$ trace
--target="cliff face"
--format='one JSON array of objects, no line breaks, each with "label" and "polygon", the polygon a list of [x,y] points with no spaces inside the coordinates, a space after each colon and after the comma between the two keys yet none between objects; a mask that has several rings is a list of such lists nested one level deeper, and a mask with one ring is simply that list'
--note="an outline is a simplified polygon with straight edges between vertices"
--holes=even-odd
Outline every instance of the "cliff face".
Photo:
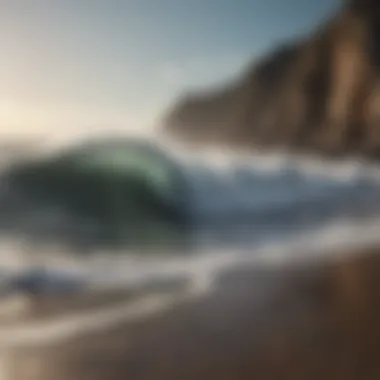
[{"label": "cliff face", "polygon": [[188,141],[206,142],[251,147],[269,147],[278,146],[338,154],[350,153],[380,156],[380,2],[373,0],[350,0],[344,8],[310,36],[277,49],[247,70],[238,82],[205,94],[192,94],[182,99],[165,117],[164,126],[166,132]]}]

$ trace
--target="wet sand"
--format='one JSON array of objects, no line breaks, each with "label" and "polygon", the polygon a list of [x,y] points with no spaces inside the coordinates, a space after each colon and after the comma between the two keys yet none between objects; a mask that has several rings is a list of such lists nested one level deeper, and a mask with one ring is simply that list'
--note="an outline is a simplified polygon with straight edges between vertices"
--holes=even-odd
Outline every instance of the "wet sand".
[{"label": "wet sand", "polygon": [[79,290],[76,292],[70,292],[58,294],[47,294],[43,295],[25,294],[21,294],[11,295],[3,300],[0,297],[0,306],[4,303],[25,303],[20,308],[20,312],[13,312],[17,315],[6,315],[2,319],[0,311],[0,327],[6,325],[11,326],[17,323],[21,324],[29,322],[49,320],[71,314],[81,312],[95,312],[101,308],[108,308],[127,301],[132,301],[141,297],[150,292],[174,289],[183,290],[187,285],[187,279],[171,279],[173,280],[161,281],[139,286],[134,288],[118,287],[114,287],[109,290],[100,288],[95,290],[88,289]]},{"label": "wet sand", "polygon": [[216,289],[210,294],[178,304],[161,313],[132,322],[121,323],[111,328],[75,338],[62,343],[56,342],[46,346],[4,350],[0,362],[0,380],[11,380],[148,380],[152,379],[179,380],[191,379],[246,380],[301,380],[319,379],[328,380],[374,380],[380,377],[380,250],[367,250],[349,256],[326,260],[322,262],[244,267],[232,269],[220,276]]}]

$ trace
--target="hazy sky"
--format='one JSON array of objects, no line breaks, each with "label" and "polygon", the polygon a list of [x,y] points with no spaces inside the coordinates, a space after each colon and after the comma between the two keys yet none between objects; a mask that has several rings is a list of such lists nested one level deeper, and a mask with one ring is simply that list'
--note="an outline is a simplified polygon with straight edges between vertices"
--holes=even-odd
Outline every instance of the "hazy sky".
[{"label": "hazy sky", "polygon": [[43,130],[60,133],[77,129],[92,130],[103,127],[135,129],[152,124],[152,120],[183,90],[220,83],[233,76],[252,59],[277,42],[309,30],[339,4],[339,0],[87,0],[0,0],[0,44],[1,48],[0,67],[0,130],[12,133],[26,133]]}]

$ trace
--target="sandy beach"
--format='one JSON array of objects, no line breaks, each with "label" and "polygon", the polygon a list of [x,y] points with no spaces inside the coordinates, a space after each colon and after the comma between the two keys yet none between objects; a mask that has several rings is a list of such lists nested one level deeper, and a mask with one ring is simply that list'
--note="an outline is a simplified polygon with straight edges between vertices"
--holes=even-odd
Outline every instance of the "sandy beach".
[{"label": "sandy beach", "polygon": [[[216,286],[210,293],[195,297],[169,298],[163,295],[181,294],[166,290],[148,307],[145,303],[145,313],[135,318],[121,318],[115,323],[72,336],[68,339],[52,339],[40,345],[36,339],[31,345],[18,344],[12,347],[3,346],[0,364],[0,380],[7,380],[92,380],[129,379],[133,380],[164,379],[229,379],[239,380],[254,379],[271,380],[324,379],[329,380],[380,379],[380,365],[378,361],[380,346],[380,313],[378,287],[380,280],[380,257],[377,250],[368,250],[319,262],[265,266],[238,267],[228,270],[218,278]],[[118,293],[87,302],[78,303],[79,312],[74,302],[64,311],[58,306],[62,315],[86,312],[96,318],[130,300],[131,294],[125,290],[125,295]],[[41,318],[45,318],[46,327],[56,316],[52,301],[44,316],[42,300],[39,315],[24,323],[34,324]],[[124,308],[125,317],[129,309]],[[136,302],[143,300],[137,297]]]}]

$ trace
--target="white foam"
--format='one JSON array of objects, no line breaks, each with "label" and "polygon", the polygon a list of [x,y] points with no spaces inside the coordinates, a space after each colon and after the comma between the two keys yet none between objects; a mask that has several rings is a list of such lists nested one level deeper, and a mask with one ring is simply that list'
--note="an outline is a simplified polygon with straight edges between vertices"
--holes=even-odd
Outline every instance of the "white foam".
[{"label": "white foam", "polygon": [[[97,331],[106,329],[121,323],[127,323],[156,315],[169,309],[179,303],[208,294],[212,289],[219,274],[228,269],[237,265],[276,265],[295,260],[325,259],[327,255],[346,254],[350,251],[341,251],[345,248],[354,249],[380,243],[379,233],[380,219],[376,219],[359,225],[355,225],[343,222],[334,226],[326,226],[323,230],[303,236],[301,239],[284,244],[263,247],[255,252],[249,251],[204,252],[191,257],[179,257],[170,259],[163,257],[157,258],[119,257],[119,260],[108,258],[108,278],[104,278],[105,273],[97,273],[92,277],[93,285],[110,287],[130,284],[131,280],[130,274],[140,272],[140,282],[145,273],[146,281],[159,274],[165,277],[183,275],[193,280],[185,291],[180,290],[167,293],[149,294],[136,301],[129,301],[110,307],[98,309],[96,313],[90,312],[74,313],[42,322],[28,323],[24,325],[4,328],[0,330],[0,347],[29,346],[40,346],[60,342]],[[123,273],[115,271],[123,268]],[[115,266],[112,272],[112,261]]]},{"label": "white foam", "polygon": [[193,149],[169,140],[158,140],[158,144],[165,146],[166,150],[178,159],[188,163],[196,162],[204,165],[217,171],[221,169],[228,170],[234,169],[242,165],[247,166],[256,171],[265,172],[269,174],[278,173],[287,169],[293,168],[306,175],[317,176],[323,178],[329,178],[339,180],[349,181],[358,177],[362,178],[364,176],[376,180],[380,180],[380,166],[361,157],[354,157],[330,159],[315,154],[299,153],[294,153],[282,150],[272,151],[251,151],[222,148],[201,148]]},{"label": "white foam", "polygon": [[180,253],[176,256],[161,254],[142,257],[140,253],[127,252],[123,255],[114,255],[109,252],[103,252],[91,258],[79,258],[69,253],[63,254],[61,253],[55,262],[51,259],[49,265],[44,261],[43,256],[37,258],[35,264],[44,263],[45,268],[50,268],[55,271],[61,270],[66,274],[82,275],[85,280],[94,288],[129,286],[139,286],[158,279],[171,279],[186,278],[191,280],[195,283],[204,283],[209,281],[209,277],[215,277],[223,270],[240,263],[263,264],[275,265],[284,261],[310,259],[311,257],[324,259],[326,255],[335,255],[339,251],[345,252],[348,250],[380,244],[380,218],[376,217],[359,222],[344,220],[331,222],[318,229],[289,240],[284,239],[272,244],[268,243],[261,246],[256,246],[235,249],[219,247],[215,249],[206,249],[186,256]]}]

